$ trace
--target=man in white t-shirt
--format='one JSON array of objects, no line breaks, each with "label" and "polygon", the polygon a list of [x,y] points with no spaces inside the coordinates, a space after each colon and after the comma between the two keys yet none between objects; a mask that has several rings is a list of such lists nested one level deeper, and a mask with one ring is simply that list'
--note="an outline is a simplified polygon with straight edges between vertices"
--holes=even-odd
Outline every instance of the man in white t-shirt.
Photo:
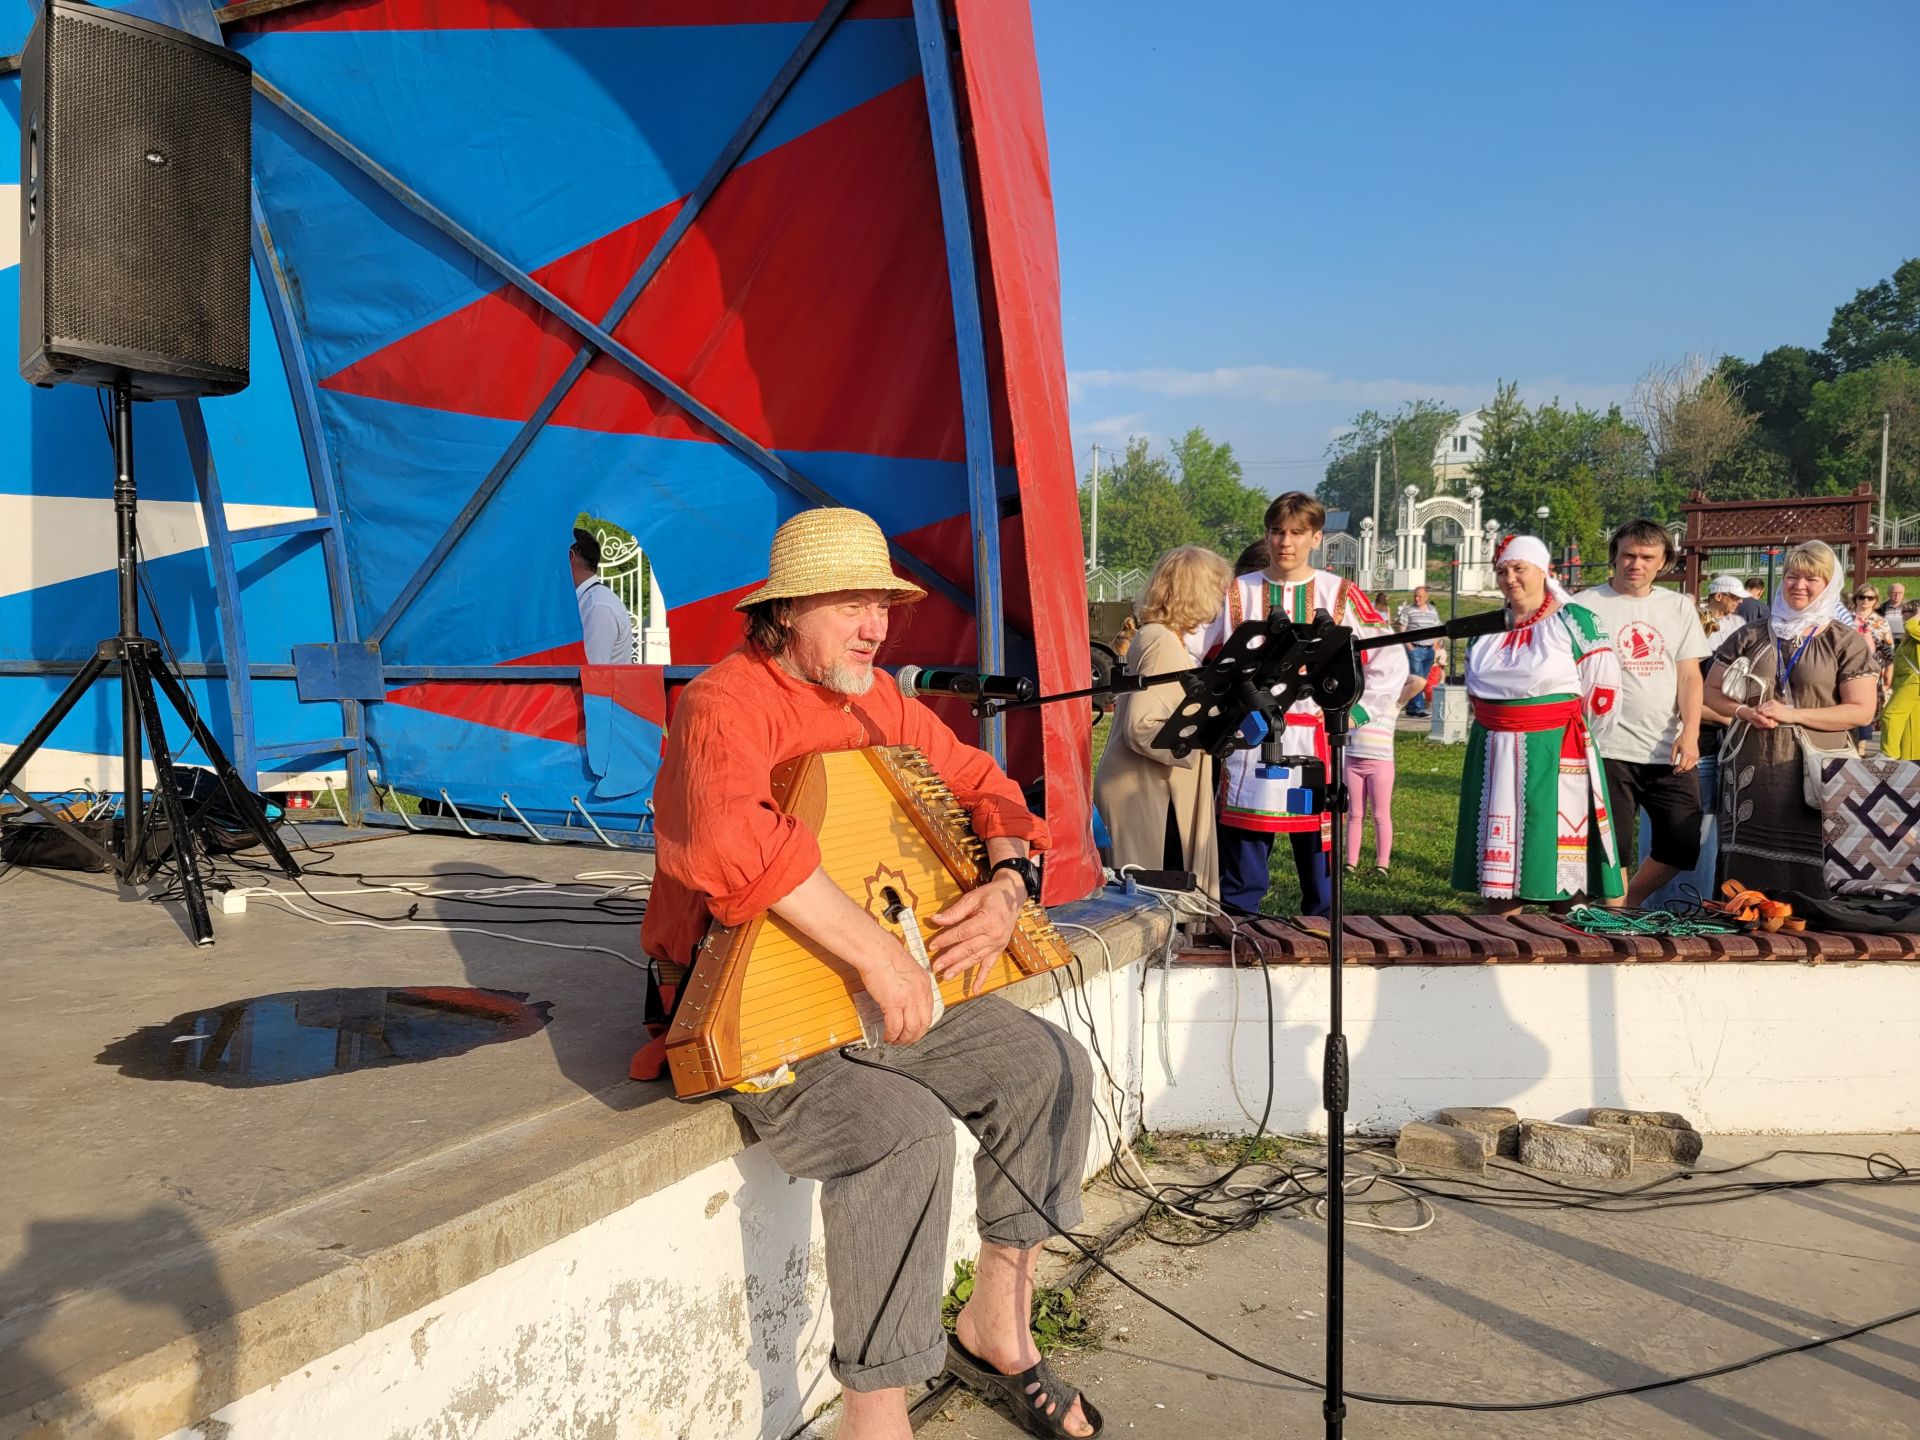
[{"label": "man in white t-shirt", "polygon": [[1646,811],[1652,836],[1619,904],[1638,906],[1679,873],[1693,870],[1700,858],[1702,809],[1696,781],[1703,691],[1702,661],[1711,653],[1692,597],[1655,587],[1655,579],[1673,560],[1672,539],[1658,523],[1642,518],[1622,526],[1610,539],[1610,581],[1573,597],[1598,617],[1610,635],[1624,678],[1612,729],[1600,743],[1616,836],[1634,834],[1639,810]]}]

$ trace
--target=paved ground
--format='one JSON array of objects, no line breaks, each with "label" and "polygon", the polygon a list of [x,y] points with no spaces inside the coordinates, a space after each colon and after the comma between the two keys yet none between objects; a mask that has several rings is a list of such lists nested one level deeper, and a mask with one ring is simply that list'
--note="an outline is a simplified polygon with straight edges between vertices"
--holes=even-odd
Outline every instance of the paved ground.
[{"label": "paved ground", "polygon": [[[1826,1188],[1632,1216],[1444,1206],[1434,1227],[1411,1237],[1350,1229],[1347,1370],[1350,1388],[1425,1397],[1514,1401],[1565,1396],[1718,1365],[1920,1304],[1920,1187]],[[1570,1409],[1503,1416],[1353,1404],[1344,1432],[1358,1440],[1446,1437],[1714,1437],[1718,1440],[1881,1440],[1920,1436],[1920,1317],[1844,1343],[1703,1383]],[[1081,1290],[1102,1334],[1098,1349],[1064,1356],[1058,1368],[1106,1407],[1108,1436],[1317,1436],[1323,1433],[1318,1393],[1237,1361],[1102,1277]],[[1115,1255],[1117,1269],[1249,1353],[1317,1378],[1322,1368],[1322,1226],[1289,1219],[1191,1251],[1136,1240]],[[1746,1160],[1781,1146],[1891,1153],[1920,1166],[1920,1136],[1710,1139],[1703,1166]],[[918,1431],[923,1440],[998,1440],[1021,1433],[995,1411],[959,1397]],[[1861,1171],[1856,1163],[1783,1157],[1763,1167],[1775,1179]]]}]

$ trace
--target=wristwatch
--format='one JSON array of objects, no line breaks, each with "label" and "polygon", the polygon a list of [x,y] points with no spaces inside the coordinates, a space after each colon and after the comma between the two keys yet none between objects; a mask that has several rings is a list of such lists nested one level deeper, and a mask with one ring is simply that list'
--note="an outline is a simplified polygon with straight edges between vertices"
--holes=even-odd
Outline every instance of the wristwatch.
[{"label": "wristwatch", "polygon": [[1038,903],[1041,892],[1041,875],[1039,867],[1030,857],[1012,856],[997,861],[990,867],[990,878],[1003,870],[1011,870],[1021,878],[1029,899]]}]

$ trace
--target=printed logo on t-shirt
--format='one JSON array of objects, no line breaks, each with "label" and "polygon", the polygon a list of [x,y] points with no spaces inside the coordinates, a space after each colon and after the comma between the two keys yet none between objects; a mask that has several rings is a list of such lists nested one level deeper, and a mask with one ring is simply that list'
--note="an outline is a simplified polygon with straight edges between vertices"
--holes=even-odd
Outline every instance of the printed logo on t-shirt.
[{"label": "printed logo on t-shirt", "polygon": [[1643,676],[1659,673],[1670,666],[1669,654],[1664,638],[1655,626],[1645,621],[1629,621],[1614,638],[1613,643],[1623,669],[1629,674]]}]

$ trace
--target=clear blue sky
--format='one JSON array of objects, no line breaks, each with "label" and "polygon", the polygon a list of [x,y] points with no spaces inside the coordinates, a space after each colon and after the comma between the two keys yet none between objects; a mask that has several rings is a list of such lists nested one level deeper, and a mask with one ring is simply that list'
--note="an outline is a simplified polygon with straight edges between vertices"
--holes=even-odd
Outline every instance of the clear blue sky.
[{"label": "clear blue sky", "polygon": [[[1084,474],[1088,445],[1146,433],[1158,444],[1196,423],[1251,462],[1313,459],[1354,411],[1428,394],[1471,409],[1504,377],[1535,399],[1623,400],[1647,365],[1697,351],[1755,356],[1777,343],[1820,344],[1833,307],[1920,251],[1920,9],[1915,0],[1773,3],[1458,4],[1152,3],[1141,0],[1032,0],[1054,180],[1075,440]],[[1319,478],[1315,466],[1258,466],[1248,478],[1275,491]]]}]

